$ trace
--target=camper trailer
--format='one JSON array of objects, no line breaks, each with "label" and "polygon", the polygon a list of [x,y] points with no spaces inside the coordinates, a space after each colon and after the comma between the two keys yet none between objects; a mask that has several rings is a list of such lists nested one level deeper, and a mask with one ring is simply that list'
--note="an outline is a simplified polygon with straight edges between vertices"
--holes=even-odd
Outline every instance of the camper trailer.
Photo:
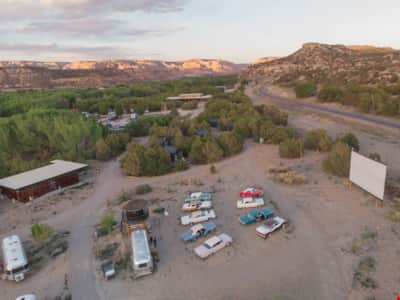
[{"label": "camper trailer", "polygon": [[2,244],[3,263],[4,267],[3,273],[3,278],[10,280],[19,281],[24,280],[25,274],[29,271],[28,266],[28,262],[24,248],[20,239],[17,235],[13,235],[3,239]]},{"label": "camper trailer", "polygon": [[140,230],[136,230],[131,233],[132,255],[132,264],[134,273],[136,278],[142,276],[152,274],[154,266],[153,265],[153,259],[150,250],[146,231],[142,229]]}]

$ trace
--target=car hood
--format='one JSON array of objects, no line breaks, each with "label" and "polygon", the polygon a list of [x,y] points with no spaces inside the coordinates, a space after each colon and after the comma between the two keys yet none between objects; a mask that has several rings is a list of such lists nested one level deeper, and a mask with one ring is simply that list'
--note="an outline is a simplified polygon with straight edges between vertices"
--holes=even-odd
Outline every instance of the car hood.
[{"label": "car hood", "polygon": [[245,224],[249,224],[255,221],[255,219],[254,218],[247,215],[242,215],[244,216],[240,216],[239,219],[241,223]]},{"label": "car hood", "polygon": [[184,241],[188,241],[192,239],[192,232],[189,230],[185,231],[181,234],[181,236],[182,240]]}]

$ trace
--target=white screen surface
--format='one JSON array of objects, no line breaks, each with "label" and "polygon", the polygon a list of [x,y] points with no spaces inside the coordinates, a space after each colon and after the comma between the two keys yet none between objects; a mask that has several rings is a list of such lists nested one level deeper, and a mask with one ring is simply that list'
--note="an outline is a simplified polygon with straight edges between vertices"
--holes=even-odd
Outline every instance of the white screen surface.
[{"label": "white screen surface", "polygon": [[387,167],[383,164],[363,156],[356,152],[352,151],[351,155],[350,174],[349,179],[354,183],[381,200],[383,200],[384,195],[385,183],[386,179]]}]

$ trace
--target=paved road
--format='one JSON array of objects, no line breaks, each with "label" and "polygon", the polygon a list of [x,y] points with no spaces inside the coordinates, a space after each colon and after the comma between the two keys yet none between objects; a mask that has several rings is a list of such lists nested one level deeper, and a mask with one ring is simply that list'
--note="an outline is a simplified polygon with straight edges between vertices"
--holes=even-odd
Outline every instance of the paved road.
[{"label": "paved road", "polygon": [[256,90],[260,96],[269,97],[291,107],[292,108],[309,109],[325,113],[333,114],[345,117],[352,119],[364,121],[383,126],[395,129],[400,129],[400,120],[389,119],[371,115],[356,112],[352,112],[330,107],[325,106],[322,104],[318,104],[310,103],[300,100],[295,100],[272,94],[265,86],[258,87]]}]

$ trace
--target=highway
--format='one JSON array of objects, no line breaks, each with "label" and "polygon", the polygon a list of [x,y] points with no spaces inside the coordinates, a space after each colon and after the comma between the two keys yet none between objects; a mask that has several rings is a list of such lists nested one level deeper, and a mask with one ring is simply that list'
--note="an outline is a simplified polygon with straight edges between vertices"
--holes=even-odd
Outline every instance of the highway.
[{"label": "highway", "polygon": [[377,116],[354,112],[347,111],[336,108],[328,107],[322,104],[310,103],[303,101],[299,99],[291,99],[276,95],[269,92],[265,86],[262,86],[256,89],[260,96],[268,97],[277,101],[292,108],[307,109],[316,111],[324,113],[332,114],[356,120],[369,122],[378,125],[388,127],[394,129],[400,129],[400,120],[390,119]]}]

